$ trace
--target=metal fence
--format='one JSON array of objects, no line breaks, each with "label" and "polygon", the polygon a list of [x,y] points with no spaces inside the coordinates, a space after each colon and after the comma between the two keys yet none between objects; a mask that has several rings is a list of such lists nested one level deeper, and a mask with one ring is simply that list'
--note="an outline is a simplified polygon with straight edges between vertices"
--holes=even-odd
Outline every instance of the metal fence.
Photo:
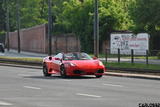
[{"label": "metal fence", "polygon": [[160,53],[160,50],[144,50],[146,51],[145,53],[147,54],[143,55],[135,55],[135,50],[131,49],[133,50],[130,50],[130,54],[121,54],[121,50],[119,49],[117,49],[117,54],[113,54],[111,53],[111,49],[106,49],[105,54],[105,61],[108,62],[114,62],[121,63],[125,62],[134,64],[135,63],[151,64],[160,64],[160,59],[158,57],[158,53]]}]

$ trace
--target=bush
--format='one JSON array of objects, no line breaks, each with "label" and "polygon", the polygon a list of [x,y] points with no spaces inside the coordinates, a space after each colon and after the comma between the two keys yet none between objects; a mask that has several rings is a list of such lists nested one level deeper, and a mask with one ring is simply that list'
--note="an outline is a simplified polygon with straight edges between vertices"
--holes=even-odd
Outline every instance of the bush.
[{"label": "bush", "polygon": [[157,53],[157,58],[160,59],[160,52]]}]

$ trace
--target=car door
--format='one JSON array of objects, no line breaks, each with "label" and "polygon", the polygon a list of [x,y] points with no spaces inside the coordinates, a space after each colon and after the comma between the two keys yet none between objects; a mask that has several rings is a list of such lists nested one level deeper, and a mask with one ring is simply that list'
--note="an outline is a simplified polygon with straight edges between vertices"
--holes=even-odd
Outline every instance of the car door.
[{"label": "car door", "polygon": [[61,53],[57,54],[54,58],[54,68],[56,71],[60,71],[61,60],[63,55],[64,54]]}]

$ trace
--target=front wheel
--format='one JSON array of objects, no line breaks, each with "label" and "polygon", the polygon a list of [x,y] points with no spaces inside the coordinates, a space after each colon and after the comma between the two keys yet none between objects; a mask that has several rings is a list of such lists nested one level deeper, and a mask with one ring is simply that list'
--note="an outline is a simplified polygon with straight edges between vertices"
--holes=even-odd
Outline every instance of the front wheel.
[{"label": "front wheel", "polygon": [[96,75],[95,74],[96,78],[100,78],[104,75]]},{"label": "front wheel", "polygon": [[48,70],[46,65],[43,65],[43,74],[45,77],[50,76],[52,75],[48,73]]}]

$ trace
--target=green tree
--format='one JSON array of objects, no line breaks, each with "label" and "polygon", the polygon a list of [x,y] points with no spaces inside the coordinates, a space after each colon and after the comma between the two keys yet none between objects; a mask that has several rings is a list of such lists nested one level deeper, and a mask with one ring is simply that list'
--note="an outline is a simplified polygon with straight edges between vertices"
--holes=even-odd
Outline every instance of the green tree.
[{"label": "green tree", "polygon": [[[21,28],[26,28],[41,24],[47,23],[48,21],[48,0],[19,0],[20,4],[20,19],[21,23],[20,21]],[[17,13],[16,6],[16,0],[9,0],[10,8],[11,12],[10,10],[10,15],[11,31],[17,30],[16,29],[16,11]],[[64,0],[57,0],[52,0],[52,8],[53,22],[55,22],[57,16],[61,11]],[[65,1],[69,1],[67,0],[65,0]]]},{"label": "green tree", "polygon": [[21,4],[21,10],[20,8],[21,12],[20,16],[21,18],[21,27],[23,28],[30,27],[41,24],[46,23],[47,23],[47,21],[45,17],[47,17],[47,15],[46,15],[47,13],[45,15],[45,7],[47,7],[47,4],[46,6],[45,1],[43,4],[42,0],[23,0],[23,2]]},{"label": "green tree", "polygon": [[160,19],[159,21],[160,17],[160,0],[136,0],[136,2],[134,4],[134,8],[132,10],[132,15],[137,27],[137,29],[139,29],[141,31],[151,31],[160,30]]},{"label": "green tree", "polygon": [[160,49],[159,45],[160,45],[160,16],[160,0],[137,0],[132,4],[133,8],[131,9],[131,13],[133,20],[134,18],[135,25],[136,25],[134,29],[135,29],[136,32],[148,32],[150,35],[151,36],[150,41],[150,48],[153,49]]},{"label": "green tree", "polygon": [[[82,48],[82,50],[89,52],[93,52],[93,34],[94,4],[94,0],[52,0],[52,10],[54,29],[54,33],[74,33],[80,37]],[[109,39],[110,35],[111,32],[119,30],[129,30],[134,28],[136,26],[135,25],[130,17],[135,15],[130,15],[132,11],[133,14],[134,13],[133,8],[135,8],[137,4],[136,0],[99,0],[99,22],[100,30],[99,28],[100,34],[100,42],[101,44],[104,40]],[[20,2],[20,10],[21,28],[25,28],[34,26],[40,24],[47,23],[48,21],[48,0],[19,0]],[[11,31],[17,30],[16,29],[16,0],[9,0],[10,12],[10,23]],[[0,12],[4,13],[1,9]],[[135,3],[135,5],[132,4]]]},{"label": "green tree", "polygon": [[[60,28],[56,31],[58,31],[71,32],[75,33],[80,36],[81,40],[82,48],[83,49],[88,52],[93,52],[93,24],[94,4],[94,0],[85,0],[82,2],[78,0],[71,0],[68,2],[64,2],[63,5],[64,5],[62,10],[63,10],[59,15],[56,20],[56,28]],[[133,22],[129,16],[129,2],[133,0],[130,0],[120,0],[121,1],[114,0],[99,0],[99,17],[100,23],[99,21],[100,31],[100,43],[104,42],[102,41],[108,39],[109,39],[110,33],[116,30],[127,30],[132,27],[133,23]]]},{"label": "green tree", "polygon": [[[5,19],[6,13],[5,15],[6,11],[5,9],[6,9],[4,5],[4,1],[1,0],[0,3],[0,15],[1,13],[0,18],[0,33],[2,33],[5,31]],[[0,35],[1,35],[2,34],[0,34]]]},{"label": "green tree", "polygon": [[74,33],[80,37],[81,41],[82,49],[89,52],[91,48],[92,49],[93,49],[92,44],[93,46],[93,4],[92,0],[86,0],[83,2],[78,1],[80,0],[71,0],[68,2],[63,2],[63,9],[62,13],[57,16],[56,22],[56,26],[54,27],[58,27],[57,31],[62,32],[62,31],[67,32],[69,32]]}]

